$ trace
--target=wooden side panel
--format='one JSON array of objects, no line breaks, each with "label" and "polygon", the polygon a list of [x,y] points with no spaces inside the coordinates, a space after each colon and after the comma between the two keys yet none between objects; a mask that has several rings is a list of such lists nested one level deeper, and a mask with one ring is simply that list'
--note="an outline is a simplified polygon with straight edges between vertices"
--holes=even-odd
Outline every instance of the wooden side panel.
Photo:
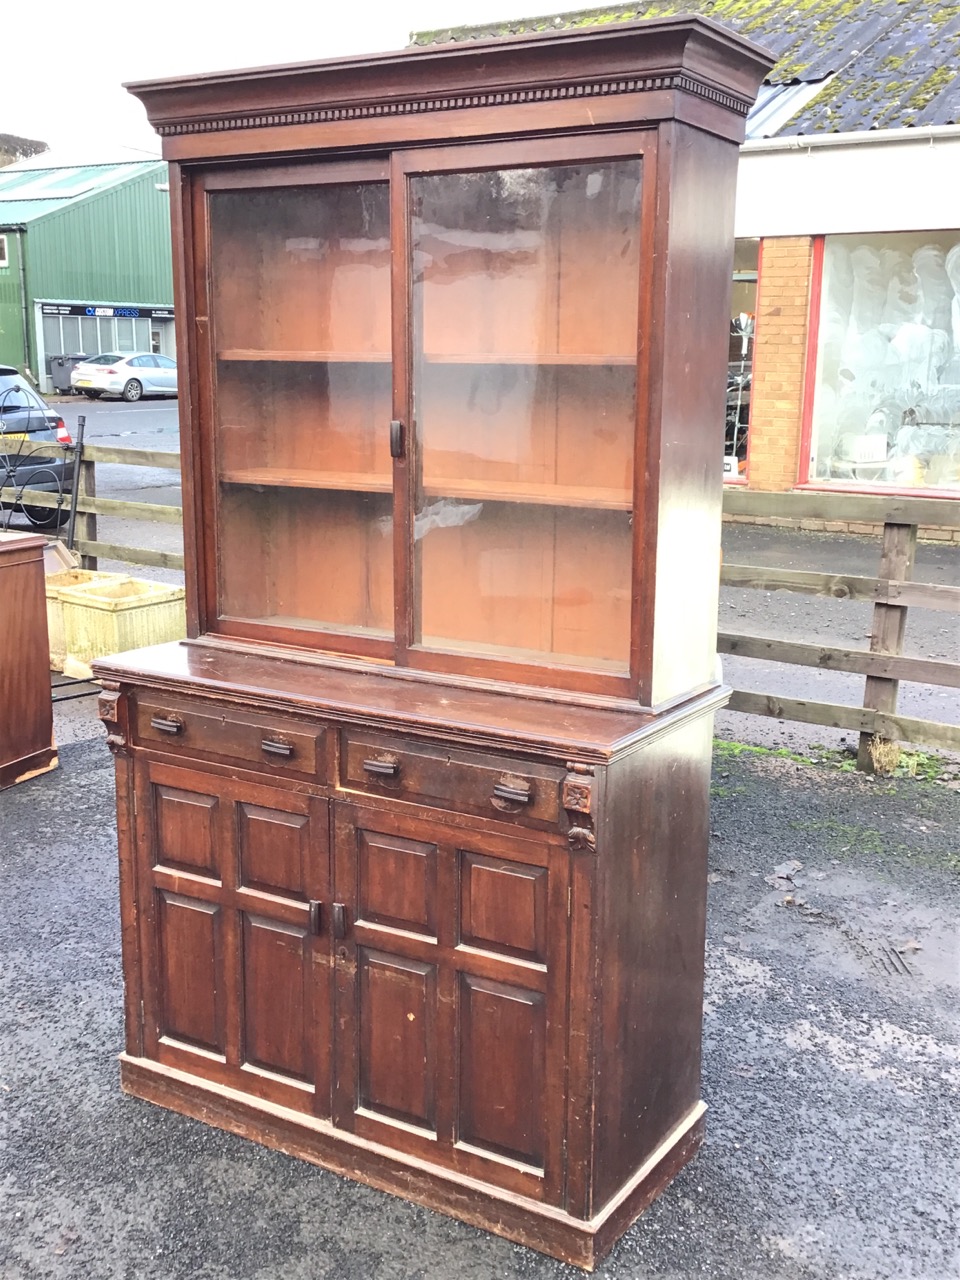
[{"label": "wooden side panel", "polygon": [[155,788],[156,865],[186,871],[216,880],[221,878],[220,863],[221,851],[216,838],[219,800],[214,796],[160,785]]},{"label": "wooden side panel", "polygon": [[436,1058],[437,971],[435,965],[364,948],[358,948],[359,1024],[359,1105],[367,1110],[435,1132],[437,1091]]},{"label": "wooden side panel", "polygon": [[238,830],[239,882],[241,886],[301,900],[308,896],[305,891],[305,875],[309,854],[310,825],[308,815],[283,812],[241,802],[237,810]]},{"label": "wooden side panel", "polygon": [[[0,598],[4,599],[2,636],[0,648],[0,789],[57,766],[57,758],[53,743],[53,725],[48,653],[46,610],[44,595],[43,540],[40,536],[0,532]],[[5,479],[3,462],[0,458],[0,479]]]},{"label": "wooden side panel", "polygon": [[223,912],[219,905],[160,890],[156,894],[160,953],[159,976],[160,1034],[221,1054],[225,1051],[225,979],[223,945]]},{"label": "wooden side panel", "polygon": [[542,1168],[545,1156],[546,1004],[543,994],[465,973],[460,976],[460,1086],[459,1130],[461,1142]]},{"label": "wooden side panel", "polygon": [[704,955],[709,788],[713,717],[709,712],[608,768],[603,815],[598,836],[597,865],[600,887],[597,914],[598,963],[602,977],[595,1061],[596,1157],[592,1212],[597,1213],[699,1101]]},{"label": "wooden side panel", "polygon": [[641,680],[641,701],[653,706],[714,682],[719,582],[723,443],[737,153],[730,143],[677,123],[666,126],[670,189],[663,322],[662,377],[652,376],[652,393],[660,402],[651,407],[651,422],[660,426],[650,434],[647,473],[659,477],[659,501],[650,514],[656,543],[654,626],[652,672]]},{"label": "wooden side panel", "polygon": [[264,1069],[306,1081],[312,1078],[312,1057],[309,1046],[313,1033],[309,936],[304,929],[285,922],[245,913],[242,917],[242,973],[244,1037],[243,1060]]}]

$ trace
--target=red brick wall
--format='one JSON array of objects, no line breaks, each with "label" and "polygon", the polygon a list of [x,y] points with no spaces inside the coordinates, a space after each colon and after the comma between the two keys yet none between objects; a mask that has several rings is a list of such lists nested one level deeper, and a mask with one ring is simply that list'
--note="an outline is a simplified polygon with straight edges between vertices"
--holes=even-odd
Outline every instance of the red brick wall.
[{"label": "red brick wall", "polygon": [[758,289],[748,455],[748,487],[766,491],[786,491],[797,483],[798,475],[809,304],[814,242],[808,237],[779,237],[762,241]]}]

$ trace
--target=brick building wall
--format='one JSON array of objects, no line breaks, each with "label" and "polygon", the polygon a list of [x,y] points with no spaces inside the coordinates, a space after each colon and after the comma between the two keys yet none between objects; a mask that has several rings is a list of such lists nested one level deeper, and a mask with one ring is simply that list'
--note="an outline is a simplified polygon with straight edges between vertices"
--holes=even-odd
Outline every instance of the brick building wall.
[{"label": "brick building wall", "polygon": [[752,385],[748,467],[748,488],[769,491],[784,491],[795,487],[798,477],[810,292],[813,266],[813,240],[809,237],[778,237],[762,241],[758,288]]}]

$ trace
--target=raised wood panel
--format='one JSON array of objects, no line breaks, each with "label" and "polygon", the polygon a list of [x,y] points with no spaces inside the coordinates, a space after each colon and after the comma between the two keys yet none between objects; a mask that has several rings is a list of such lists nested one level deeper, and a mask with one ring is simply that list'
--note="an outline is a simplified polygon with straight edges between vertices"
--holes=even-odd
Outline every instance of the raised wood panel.
[{"label": "raised wood panel", "polygon": [[310,825],[308,816],[265,808],[257,805],[238,803],[237,808],[239,871],[240,886],[303,900],[307,895],[305,881],[309,856]]},{"label": "raised wood panel", "polygon": [[223,913],[220,905],[158,890],[156,896],[159,966],[159,1031],[161,1035],[220,1054],[225,1052],[225,979],[223,947]]},{"label": "raised wood panel", "polygon": [[486,950],[498,952],[545,964],[547,959],[547,868],[491,858],[476,853],[460,851],[460,938],[463,943]]},{"label": "raised wood panel", "polygon": [[358,922],[386,925],[430,936],[437,936],[437,848],[434,844],[363,830],[358,833]]},{"label": "raised wood panel", "polygon": [[437,1071],[436,1018],[437,1014],[437,970],[433,965],[361,947],[357,949],[359,1000],[359,1105],[366,1110],[432,1131],[436,1129]]},{"label": "raised wood panel", "polygon": [[219,880],[221,876],[220,860],[221,852],[217,839],[217,818],[219,802],[218,797],[156,784],[154,791],[156,832],[155,859],[157,865],[185,871]]},{"label": "raised wood panel", "polygon": [[308,1038],[313,1034],[310,953],[310,937],[305,929],[260,916],[243,913],[242,921],[243,1061],[276,1073],[307,1081],[312,1079],[312,1064]]},{"label": "raised wood panel", "polygon": [[545,1144],[546,1028],[546,1004],[542,994],[463,973],[460,984],[460,1042],[459,1137],[462,1142],[542,1169],[544,1162]]}]

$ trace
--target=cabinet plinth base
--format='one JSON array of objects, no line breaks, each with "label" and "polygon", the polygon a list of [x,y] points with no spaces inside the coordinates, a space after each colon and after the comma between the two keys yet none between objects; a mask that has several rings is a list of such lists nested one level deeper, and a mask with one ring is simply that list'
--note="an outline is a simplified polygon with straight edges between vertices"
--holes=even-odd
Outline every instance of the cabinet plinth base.
[{"label": "cabinet plinth base", "polygon": [[333,1128],[330,1124],[259,1099],[255,1099],[155,1062],[121,1054],[121,1084],[126,1093],[298,1157],[337,1173],[452,1216],[589,1271],[593,1269],[621,1235],[697,1152],[704,1138],[706,1106],[701,1102],[694,1106],[622,1188],[593,1219],[581,1220],[549,1206],[452,1173]]}]

